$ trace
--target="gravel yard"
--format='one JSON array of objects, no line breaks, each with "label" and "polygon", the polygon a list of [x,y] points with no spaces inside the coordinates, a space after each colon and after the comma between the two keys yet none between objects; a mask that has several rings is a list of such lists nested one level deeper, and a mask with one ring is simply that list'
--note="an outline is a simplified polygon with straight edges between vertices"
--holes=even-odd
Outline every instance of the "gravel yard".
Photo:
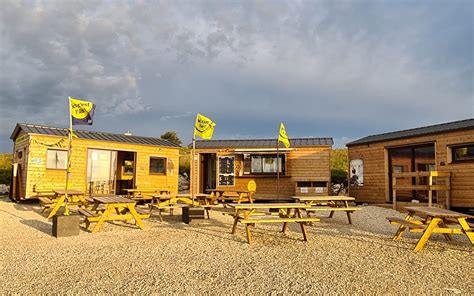
[{"label": "gravel yard", "polygon": [[240,224],[236,235],[230,235],[232,219],[215,211],[211,212],[211,219],[191,225],[181,223],[178,216],[164,215],[165,221],[161,223],[155,216],[145,221],[146,230],[142,231],[131,225],[121,223],[113,224],[107,223],[99,233],[93,234],[84,231],[77,237],[57,239],[51,236],[51,223],[41,214],[38,204],[16,204],[0,197],[0,293],[36,294],[41,293],[141,293],[168,294],[172,293],[235,294],[383,294],[432,294],[474,294],[473,248],[465,237],[456,235],[453,242],[446,242],[442,235],[435,235],[418,255],[413,252],[418,235],[412,234],[398,242],[390,240],[397,227],[388,224],[385,216],[402,215],[385,208],[368,206],[353,214],[354,225],[348,225],[345,213],[336,213],[334,219],[323,219],[321,223],[308,227],[310,242],[304,242],[298,225],[291,225],[287,234],[279,233],[280,225],[258,225],[253,232],[254,243],[249,246],[246,242],[244,229]]}]

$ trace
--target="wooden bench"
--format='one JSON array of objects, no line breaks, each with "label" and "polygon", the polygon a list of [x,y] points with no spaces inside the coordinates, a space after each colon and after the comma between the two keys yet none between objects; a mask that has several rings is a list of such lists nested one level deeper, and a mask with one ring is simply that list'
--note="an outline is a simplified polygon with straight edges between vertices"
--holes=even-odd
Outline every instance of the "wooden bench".
[{"label": "wooden bench", "polygon": [[346,208],[340,207],[312,207],[305,210],[308,211],[344,211],[353,212],[359,210],[361,210],[361,208],[353,207]]},{"label": "wooden bench", "polygon": [[86,229],[89,228],[90,224],[93,222],[97,222],[100,217],[100,214],[96,212],[92,211],[88,209],[80,209],[78,210],[79,214],[85,216],[84,220],[82,222],[86,224]]},{"label": "wooden bench", "polygon": [[318,218],[294,218],[286,217],[266,216],[262,216],[260,217],[253,217],[250,219],[243,219],[239,221],[243,224],[247,224],[266,223],[286,223],[290,222],[303,223],[317,222],[321,220]]},{"label": "wooden bench", "polygon": [[392,224],[397,224],[402,225],[409,228],[414,229],[425,229],[426,225],[424,225],[421,221],[415,220],[406,220],[401,218],[395,217],[387,217],[386,219]]}]

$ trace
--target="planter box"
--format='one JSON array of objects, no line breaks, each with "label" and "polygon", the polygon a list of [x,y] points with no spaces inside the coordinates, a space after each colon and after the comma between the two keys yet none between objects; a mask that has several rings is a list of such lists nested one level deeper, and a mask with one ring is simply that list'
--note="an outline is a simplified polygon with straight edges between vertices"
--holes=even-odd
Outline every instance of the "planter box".
[{"label": "planter box", "polygon": [[72,214],[68,216],[60,215],[55,215],[53,218],[53,224],[52,235],[56,237],[61,237],[78,236],[80,231],[80,216],[76,214]]},{"label": "planter box", "polygon": [[205,219],[205,209],[200,207],[183,207],[182,210],[182,221],[187,224],[190,224],[192,220],[199,219]]}]

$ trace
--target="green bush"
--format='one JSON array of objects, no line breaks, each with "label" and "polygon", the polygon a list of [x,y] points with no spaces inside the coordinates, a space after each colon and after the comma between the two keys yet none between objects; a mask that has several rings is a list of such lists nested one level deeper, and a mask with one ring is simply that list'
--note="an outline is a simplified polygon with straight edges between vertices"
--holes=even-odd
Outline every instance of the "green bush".
[{"label": "green bush", "polygon": [[347,181],[347,177],[348,175],[346,171],[338,169],[332,169],[331,172],[331,183],[334,184],[341,184]]},{"label": "green bush", "polygon": [[186,147],[182,147],[181,149],[180,147],[179,166],[179,173],[182,174],[186,173],[189,177],[190,175],[190,149]]},{"label": "green bush", "polygon": [[11,175],[12,155],[10,154],[0,154],[0,184],[10,184]]}]

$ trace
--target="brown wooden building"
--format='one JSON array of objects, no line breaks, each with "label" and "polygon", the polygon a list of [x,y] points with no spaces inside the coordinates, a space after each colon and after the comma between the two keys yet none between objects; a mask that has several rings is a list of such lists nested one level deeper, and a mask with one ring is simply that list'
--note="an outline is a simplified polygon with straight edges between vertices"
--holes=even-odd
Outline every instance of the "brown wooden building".
[{"label": "brown wooden building", "polygon": [[[92,195],[111,194],[123,194],[123,189],[144,188],[164,188],[176,193],[178,189],[179,161],[179,145],[157,138],[136,136],[129,134],[116,134],[92,131],[74,130],[76,137],[72,143],[70,188],[80,190]],[[13,172],[11,198],[18,201],[37,197],[39,192],[43,192],[65,188],[67,156],[67,129],[21,123],[16,126],[10,138],[14,141]]]},{"label": "brown wooden building", "polygon": [[[394,194],[397,201],[412,201],[427,202],[430,195],[440,204],[448,206],[474,208],[474,119],[459,121],[370,136],[357,140],[347,144],[349,157],[350,183],[349,189],[350,195],[356,198],[357,202],[380,203],[392,203]],[[437,190],[427,191],[428,186]]]},{"label": "brown wooden building", "polygon": [[[256,182],[257,186],[255,197],[259,199],[277,199],[277,141],[273,139],[256,139],[252,140],[206,140],[196,141],[196,152],[194,161],[191,167],[191,185],[195,188],[195,192],[204,192],[208,189],[237,190],[247,190],[248,183],[252,180]],[[280,165],[280,198],[284,199],[296,195],[328,195],[330,183],[330,154],[333,143],[332,138],[301,138],[299,139],[290,139],[291,147],[287,149],[283,147],[279,149],[280,155],[279,159]]]}]

